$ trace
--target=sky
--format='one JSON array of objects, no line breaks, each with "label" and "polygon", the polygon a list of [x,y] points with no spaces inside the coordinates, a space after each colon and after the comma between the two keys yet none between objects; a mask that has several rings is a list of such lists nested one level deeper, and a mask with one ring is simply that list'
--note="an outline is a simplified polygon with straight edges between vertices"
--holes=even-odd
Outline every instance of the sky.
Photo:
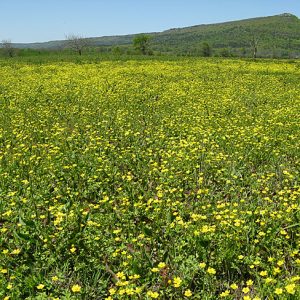
[{"label": "sky", "polygon": [[64,39],[66,35],[73,34],[89,37],[96,37],[110,35],[119,35],[144,32],[155,32],[175,28],[201,24],[207,24],[263,16],[267,16],[285,13],[292,13],[300,18],[300,0],[191,0],[153,0],[149,1],[137,0],[0,0],[0,40],[9,39],[13,42],[40,42]]}]

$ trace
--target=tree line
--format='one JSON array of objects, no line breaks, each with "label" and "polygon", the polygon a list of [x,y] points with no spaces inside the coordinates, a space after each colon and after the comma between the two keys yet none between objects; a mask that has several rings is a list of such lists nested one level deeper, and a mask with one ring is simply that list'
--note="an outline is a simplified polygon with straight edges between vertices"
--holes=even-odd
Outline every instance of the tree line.
[{"label": "tree line", "polygon": [[[247,52],[245,48],[240,49],[239,54],[237,51],[233,52],[229,49],[225,48],[221,49],[213,49],[211,45],[207,42],[203,42],[197,46],[186,52],[185,55],[193,55],[205,57],[218,56],[225,57],[236,56],[240,56],[244,57],[249,56],[253,58],[257,58],[258,54],[259,44],[259,38],[254,33],[249,39],[248,43],[250,51],[250,55],[246,55]],[[82,55],[86,48],[97,47],[92,43],[92,39],[86,38],[82,36],[74,34],[66,35],[66,39],[64,43],[64,49],[69,49],[75,52],[80,56]],[[132,46],[135,51],[135,54],[148,55],[152,55],[155,53],[152,48],[151,43],[152,37],[146,34],[139,34],[134,37],[132,41]],[[7,39],[2,41],[0,45],[2,49],[2,53],[6,56],[11,58],[16,55],[17,51],[13,46],[11,40]],[[118,46],[109,48],[113,54],[122,54],[122,49]],[[175,52],[176,55],[176,49]]]}]

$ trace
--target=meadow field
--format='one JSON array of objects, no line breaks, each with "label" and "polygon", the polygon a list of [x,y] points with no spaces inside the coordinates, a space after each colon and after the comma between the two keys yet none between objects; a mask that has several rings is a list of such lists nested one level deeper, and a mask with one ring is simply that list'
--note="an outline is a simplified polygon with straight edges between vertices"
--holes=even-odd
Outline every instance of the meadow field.
[{"label": "meadow field", "polygon": [[0,300],[32,299],[174,299],[253,299],[300,299],[300,61],[289,61],[185,58],[170,60],[157,59],[139,60],[74,61],[33,63],[13,60],[0,60]]}]

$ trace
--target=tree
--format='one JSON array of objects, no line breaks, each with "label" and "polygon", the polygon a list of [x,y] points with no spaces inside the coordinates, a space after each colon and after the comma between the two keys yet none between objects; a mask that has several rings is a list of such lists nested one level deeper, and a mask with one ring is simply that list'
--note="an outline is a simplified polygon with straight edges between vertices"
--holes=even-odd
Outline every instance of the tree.
[{"label": "tree", "polygon": [[253,34],[250,41],[250,45],[252,49],[252,54],[253,58],[256,58],[257,56],[258,46],[259,40],[255,34]]},{"label": "tree", "polygon": [[246,57],[247,53],[247,51],[245,47],[242,47],[240,50],[242,57]]},{"label": "tree", "polygon": [[14,49],[12,45],[11,40],[2,40],[2,47],[7,55],[10,57],[13,57],[14,53]]},{"label": "tree", "polygon": [[118,56],[122,54],[122,49],[118,46],[114,47],[113,47],[111,51],[112,51],[113,54]]},{"label": "tree", "polygon": [[228,48],[223,48],[222,50],[221,48],[220,55],[222,57],[231,57],[232,55],[232,54]]},{"label": "tree", "polygon": [[135,49],[144,55],[149,54],[150,52],[149,46],[150,36],[143,34],[139,34],[141,35],[137,35],[133,40],[133,45]]},{"label": "tree", "polygon": [[66,38],[67,47],[72,49],[78,52],[79,55],[83,55],[82,54],[83,49],[89,45],[88,41],[89,40],[83,37],[78,35],[70,34],[71,35],[67,35]]},{"label": "tree", "polygon": [[205,42],[202,44],[201,55],[205,57],[210,57],[212,53],[210,45],[206,42]]}]

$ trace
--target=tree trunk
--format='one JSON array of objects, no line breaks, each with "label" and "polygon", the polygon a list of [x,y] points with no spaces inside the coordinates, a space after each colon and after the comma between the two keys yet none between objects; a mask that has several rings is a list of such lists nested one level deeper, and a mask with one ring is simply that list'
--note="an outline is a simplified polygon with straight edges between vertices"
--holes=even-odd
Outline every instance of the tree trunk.
[{"label": "tree trunk", "polygon": [[257,48],[258,47],[254,46],[253,53],[253,58],[256,58],[257,56]]}]

